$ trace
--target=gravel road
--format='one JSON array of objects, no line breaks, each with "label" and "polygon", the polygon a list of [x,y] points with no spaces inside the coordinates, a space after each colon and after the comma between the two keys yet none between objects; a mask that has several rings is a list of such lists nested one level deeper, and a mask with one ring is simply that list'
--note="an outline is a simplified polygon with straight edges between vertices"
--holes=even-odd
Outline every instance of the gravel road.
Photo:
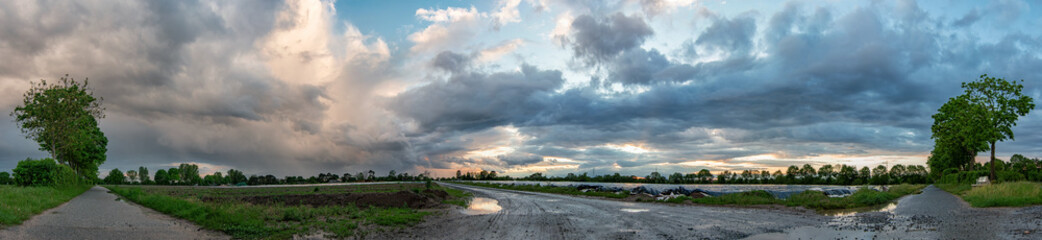
[{"label": "gravel road", "polygon": [[440,184],[473,192],[476,198],[470,209],[448,211],[440,216],[433,216],[416,227],[381,233],[369,236],[378,239],[651,239],[1042,239],[1042,206],[1019,208],[972,208],[959,198],[932,186],[925,188],[921,194],[905,196],[882,210],[831,216],[823,216],[812,212],[785,208],[742,208],[626,202],[573,196],[494,189],[446,183]]},{"label": "gravel road", "polygon": [[0,239],[229,239],[226,235],[205,230],[184,220],[177,219],[131,203],[127,203],[113,194],[107,192],[105,188],[95,186],[83,194],[58,207],[46,211],[16,226],[0,229]]},{"label": "gravel road", "polygon": [[[476,197],[496,200],[501,210],[485,214],[469,215],[465,212],[483,212],[479,210],[450,211],[440,216],[434,216],[414,227],[375,235],[376,239],[583,239],[735,239],[762,233],[780,232],[795,227],[822,224],[831,219],[814,213],[789,209],[738,208],[642,203],[627,202],[551,194],[494,189],[444,183],[439,184],[466,190],[474,193]],[[489,206],[477,206],[486,210]]]}]

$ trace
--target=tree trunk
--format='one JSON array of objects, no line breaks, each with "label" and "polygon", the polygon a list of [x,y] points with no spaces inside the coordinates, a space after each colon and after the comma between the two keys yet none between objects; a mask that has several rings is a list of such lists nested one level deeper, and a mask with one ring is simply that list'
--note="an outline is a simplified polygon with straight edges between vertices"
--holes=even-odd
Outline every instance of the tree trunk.
[{"label": "tree trunk", "polygon": [[990,178],[993,183],[996,179],[995,168],[995,141],[991,141],[991,152],[990,171]]}]

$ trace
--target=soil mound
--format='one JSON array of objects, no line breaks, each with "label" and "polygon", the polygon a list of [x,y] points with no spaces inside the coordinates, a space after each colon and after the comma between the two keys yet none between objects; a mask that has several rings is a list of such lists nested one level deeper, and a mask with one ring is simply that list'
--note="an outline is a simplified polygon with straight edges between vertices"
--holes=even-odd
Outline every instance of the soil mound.
[{"label": "soil mound", "polygon": [[246,196],[239,199],[242,201],[257,204],[282,204],[290,206],[308,205],[313,206],[327,206],[353,204],[359,207],[367,207],[371,206],[382,207],[433,208],[441,205],[441,200],[445,199],[448,195],[445,191],[439,190],[426,190],[421,193],[406,191],[402,191],[391,193],[355,193],[333,194],[313,194],[291,195],[257,196]]}]

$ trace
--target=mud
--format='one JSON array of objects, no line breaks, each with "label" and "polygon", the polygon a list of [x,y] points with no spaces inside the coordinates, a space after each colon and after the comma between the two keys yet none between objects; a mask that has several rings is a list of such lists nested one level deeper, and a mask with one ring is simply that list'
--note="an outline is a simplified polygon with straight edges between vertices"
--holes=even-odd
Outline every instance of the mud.
[{"label": "mud", "polygon": [[920,194],[903,197],[896,203],[861,212],[836,212],[831,216],[821,215],[805,209],[780,207],[731,207],[631,202],[635,200],[618,200],[494,189],[460,185],[442,184],[448,186],[473,192],[475,197],[493,199],[501,209],[478,214],[463,208],[441,210],[444,214],[430,215],[425,222],[414,227],[373,234],[367,237],[378,239],[1042,239],[1042,206],[1022,208],[972,208],[960,199],[932,186],[927,188]]},{"label": "mud", "polygon": [[501,209],[489,213],[468,215],[466,208],[448,209],[442,213],[430,216],[422,223],[414,227],[373,234],[367,237],[375,239],[706,239],[736,239],[763,233],[779,232],[801,226],[809,226],[826,223],[831,218],[810,212],[791,209],[769,209],[720,207],[631,202],[585,197],[515,191],[440,183],[440,184],[469,191],[479,198],[494,199]]},{"label": "mud", "polygon": [[402,191],[391,193],[354,193],[332,194],[295,194],[264,196],[246,196],[238,198],[241,201],[256,204],[267,205],[280,204],[290,206],[306,205],[315,206],[325,206],[353,204],[359,207],[367,207],[371,206],[380,207],[405,207],[417,209],[424,208],[436,208],[442,206],[441,201],[445,199],[448,195],[445,191],[439,190],[425,190],[419,193],[408,191]]}]

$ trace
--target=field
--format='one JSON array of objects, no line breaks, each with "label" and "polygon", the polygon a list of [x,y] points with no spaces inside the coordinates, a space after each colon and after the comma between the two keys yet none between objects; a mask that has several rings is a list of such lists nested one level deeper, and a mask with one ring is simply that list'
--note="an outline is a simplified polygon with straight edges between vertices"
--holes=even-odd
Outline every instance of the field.
[{"label": "field", "polygon": [[8,185],[0,185],[0,226],[14,225],[18,224],[34,215],[64,203],[84,192],[92,186],[85,185],[77,185],[58,187],[20,187]]},{"label": "field", "polygon": [[167,214],[194,222],[205,228],[225,232],[234,238],[249,239],[282,239],[319,234],[328,237],[338,238],[364,236],[373,231],[380,231],[390,228],[407,227],[422,221],[423,217],[452,205],[465,205],[469,196],[461,191],[442,187],[433,184],[429,190],[425,184],[402,183],[398,184],[387,184],[287,187],[227,187],[139,186],[106,186],[113,192],[131,201]]},{"label": "field", "polygon": [[1015,207],[1042,204],[1042,183],[1021,181],[1019,182],[1008,182],[985,185],[977,187],[973,187],[969,184],[938,184],[939,187],[951,193],[960,197],[974,207]]}]

